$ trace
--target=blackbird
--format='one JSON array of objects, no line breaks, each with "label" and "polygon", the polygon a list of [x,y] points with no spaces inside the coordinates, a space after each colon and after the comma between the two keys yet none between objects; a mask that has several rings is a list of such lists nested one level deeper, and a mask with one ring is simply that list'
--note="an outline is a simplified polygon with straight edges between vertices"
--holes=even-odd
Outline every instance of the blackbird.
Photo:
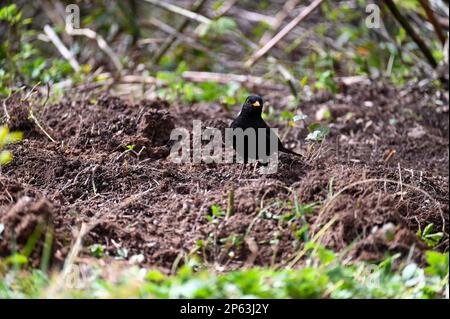
[{"label": "blackbird", "polygon": [[[255,129],[256,137],[256,153],[249,152],[248,138],[244,138],[243,154],[236,145],[236,137],[233,137],[233,147],[247,164],[249,159],[264,160],[268,158],[276,147],[274,144],[271,148],[271,135],[274,134],[272,137],[272,143],[277,143],[278,152],[282,152],[298,156],[303,156],[285,147],[273,130],[266,123],[262,118],[263,100],[259,95],[251,95],[247,97],[241,111],[235,120],[230,124],[232,129],[240,128],[244,130],[251,128]],[[263,154],[263,159],[258,154],[258,140],[259,128],[265,128],[266,154]]]}]

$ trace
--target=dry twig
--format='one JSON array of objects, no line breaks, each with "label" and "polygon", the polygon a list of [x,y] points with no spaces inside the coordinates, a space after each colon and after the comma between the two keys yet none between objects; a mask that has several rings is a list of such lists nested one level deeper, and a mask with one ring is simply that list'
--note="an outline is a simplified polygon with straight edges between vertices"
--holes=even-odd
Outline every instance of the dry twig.
[{"label": "dry twig", "polygon": [[76,73],[80,70],[80,66],[79,64],[72,54],[66,47],[62,42],[56,33],[51,26],[47,25],[44,26],[44,31],[50,40],[58,50],[61,54],[69,63]]},{"label": "dry twig", "polygon": [[428,19],[433,26],[434,29],[442,45],[444,45],[445,44],[446,38],[443,33],[440,27],[440,25],[433,12],[429,4],[428,0],[419,0],[419,1],[424,9]]},{"label": "dry twig", "polygon": [[252,65],[269,51],[302,21],[312,13],[324,0],[316,0],[307,7],[295,18],[288,24],[270,40],[261,48],[254,53],[247,61],[245,64],[246,67],[251,67]]},{"label": "dry twig", "polygon": [[394,0],[384,0],[384,2],[394,17],[398,22],[405,30],[408,35],[412,38],[424,55],[431,66],[434,68],[437,66],[437,63],[428,47],[425,43],[415,31],[409,23],[406,18],[402,16],[402,15],[393,1]]},{"label": "dry twig", "polygon": [[228,73],[201,72],[193,71],[186,71],[182,73],[184,79],[194,82],[205,82],[209,81],[221,83],[226,84],[232,81],[236,82],[250,86],[255,86],[268,88],[275,89],[283,89],[283,87],[269,80],[267,80],[261,77]]},{"label": "dry twig", "polygon": [[195,20],[201,23],[208,24],[212,21],[208,18],[195,12],[193,12],[183,8],[164,1],[156,0],[142,0],[144,1],[160,7],[167,10],[172,12],[186,17],[190,19]]},{"label": "dry twig", "polygon": [[[176,30],[176,33],[171,35],[162,46],[154,56],[153,61],[154,64],[157,64],[163,55],[168,51],[175,41],[176,39],[180,37],[180,36],[189,24],[191,20],[187,17],[180,25]],[[207,0],[197,0],[192,7],[192,12],[196,13],[197,12],[201,9],[206,1]]]},{"label": "dry twig", "polygon": [[74,29],[70,24],[66,24],[66,31],[69,35],[74,36],[84,36],[88,38],[96,41],[98,46],[111,60],[114,66],[117,71],[117,75],[120,76],[123,68],[121,63],[118,57],[111,48],[101,35],[90,29],[84,28],[78,29]]},{"label": "dry twig", "polygon": [[275,19],[275,23],[271,25],[272,30],[268,30],[264,33],[259,42],[260,45],[265,45],[270,39],[273,35],[273,33],[277,31],[280,27],[285,19],[288,17],[291,12],[295,7],[298,4],[299,0],[287,0],[284,5],[282,9],[276,14]]}]

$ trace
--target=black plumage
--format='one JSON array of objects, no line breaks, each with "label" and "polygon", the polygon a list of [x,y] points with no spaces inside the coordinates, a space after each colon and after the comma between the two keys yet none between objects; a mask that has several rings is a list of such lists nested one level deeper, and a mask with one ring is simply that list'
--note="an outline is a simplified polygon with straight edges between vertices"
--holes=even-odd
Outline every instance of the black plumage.
[{"label": "black plumage", "polygon": [[256,95],[252,95],[247,97],[241,111],[235,120],[232,122],[230,127],[234,129],[239,128],[246,130],[247,128],[251,128],[255,129],[256,137],[256,141],[260,141],[257,136],[262,133],[258,129],[262,128],[264,131],[266,146],[265,148],[266,152],[261,156],[258,152],[258,143],[256,142],[256,153],[249,152],[249,143],[248,138],[244,138],[244,148],[243,146],[244,153],[240,152],[236,145],[236,137],[233,138],[233,147],[243,158],[246,164],[250,159],[257,160],[266,160],[271,154],[276,147],[270,145],[271,141],[270,134],[274,134],[272,140],[277,144],[278,152],[282,152],[294,155],[301,156],[300,154],[286,148],[275,133],[262,118],[263,101],[261,97]]}]

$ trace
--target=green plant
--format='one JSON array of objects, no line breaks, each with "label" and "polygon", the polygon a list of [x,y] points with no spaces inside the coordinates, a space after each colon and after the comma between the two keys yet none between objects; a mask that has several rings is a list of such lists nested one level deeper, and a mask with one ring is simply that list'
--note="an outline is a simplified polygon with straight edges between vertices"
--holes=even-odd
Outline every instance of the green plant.
[{"label": "green plant", "polygon": [[[36,42],[38,31],[30,27],[33,20],[30,18],[24,18],[23,13],[14,3],[0,8],[0,24],[6,24],[6,28],[7,37],[0,45],[0,95],[6,96],[10,94],[14,87],[24,83],[30,85],[33,83],[51,83],[60,81],[67,76],[74,75],[73,71],[69,63],[64,59],[49,57],[45,56],[45,51],[40,49]],[[87,72],[89,68],[82,66],[83,72]]]},{"label": "green plant", "polygon": [[330,131],[329,127],[323,124],[319,123],[313,123],[308,126],[308,128],[309,134],[307,135],[306,140],[308,140],[316,142],[320,142],[324,140],[326,138]]},{"label": "green plant", "polygon": [[338,92],[337,91],[337,88],[334,81],[334,76],[332,71],[328,70],[327,71],[320,73],[319,77],[315,83],[316,88],[320,90],[327,89],[334,93]]},{"label": "green plant", "polygon": [[426,260],[428,265],[429,266],[425,268],[425,272],[429,275],[435,275],[439,276],[443,278],[447,277],[448,280],[449,266],[449,253],[442,254],[438,252],[434,251],[427,251],[426,254]]},{"label": "green plant", "polygon": [[433,247],[437,245],[442,239],[444,235],[443,232],[433,232],[434,226],[432,222],[425,227],[423,231],[419,228],[417,232],[417,236],[425,242],[428,246]]},{"label": "green plant", "polygon": [[121,259],[127,259],[128,257],[128,249],[124,247],[119,247],[121,248],[118,248],[116,252],[116,256],[115,258],[120,260]]},{"label": "green plant", "polygon": [[315,208],[319,203],[316,202],[307,204],[301,204],[298,200],[296,193],[294,196],[294,213],[290,212],[281,216],[280,220],[285,223],[294,231],[294,235],[295,239],[306,243],[309,239],[309,224],[305,216],[313,214]]},{"label": "green plant", "polygon": [[105,249],[104,245],[98,244],[94,244],[90,246],[89,249],[91,255],[97,258],[100,258],[104,256],[105,254]]},{"label": "green plant", "polygon": [[9,128],[5,126],[0,126],[0,167],[1,165],[5,165],[7,164],[12,160],[13,156],[12,152],[7,150],[4,150],[4,146],[5,147],[10,144],[15,143],[22,140],[23,136],[22,132],[10,132]]},{"label": "green plant", "polygon": [[161,97],[172,101],[176,100],[180,100],[186,103],[201,102],[218,102],[229,105],[234,105],[243,100],[249,93],[241,87],[239,83],[233,82],[228,83],[225,85],[214,82],[209,82],[195,83],[184,81],[182,73],[188,70],[187,66],[185,62],[181,62],[177,67],[175,71],[157,71],[156,78],[162,81],[166,84],[166,87],[159,89],[158,94]]},{"label": "green plant", "polygon": [[220,221],[220,220],[224,218],[226,214],[220,207],[216,205],[212,205],[211,208],[211,214],[206,215],[206,219],[210,222],[214,224],[218,224]]},{"label": "green plant", "polygon": [[212,21],[208,24],[204,25],[204,26],[200,31],[199,35],[202,37],[207,37],[211,38],[211,37],[224,35],[225,33],[236,30],[237,26],[237,24],[234,19],[233,19],[229,17],[220,17],[219,19]]},{"label": "green plant", "polygon": [[310,265],[297,269],[283,269],[277,270],[257,267],[248,269],[231,271],[219,274],[204,266],[195,258],[188,259],[175,275],[166,275],[155,269],[144,270],[135,266],[123,266],[117,269],[113,280],[109,281],[106,271],[99,265],[92,263],[86,266],[91,274],[88,278],[78,277],[79,285],[66,286],[56,295],[48,295],[61,274],[48,277],[45,273],[34,270],[21,272],[7,280],[5,276],[0,277],[0,298],[28,298],[57,297],[72,298],[76,297],[91,298],[100,296],[106,298],[287,298],[444,298],[448,283],[448,253],[427,252],[428,267],[422,268],[413,263],[404,264],[394,270],[391,266],[394,259],[398,259],[399,255],[390,257],[378,265],[359,262],[350,265],[340,261],[338,255],[318,244],[308,243]]}]

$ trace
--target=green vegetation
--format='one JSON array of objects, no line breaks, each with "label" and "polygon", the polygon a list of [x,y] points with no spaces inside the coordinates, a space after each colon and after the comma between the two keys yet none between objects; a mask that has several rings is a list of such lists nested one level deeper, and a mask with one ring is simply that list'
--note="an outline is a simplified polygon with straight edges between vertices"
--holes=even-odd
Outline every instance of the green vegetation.
[{"label": "green vegetation", "polygon": [[147,270],[134,266],[117,268],[116,278],[107,280],[101,266],[89,265],[90,278],[78,277],[76,269],[70,279],[76,282],[67,283],[63,289],[56,289],[63,275],[59,274],[50,277],[38,270],[32,270],[28,272],[18,271],[8,271],[0,282],[0,298],[28,298],[51,297],[76,298],[247,298],[442,298],[448,295],[448,277],[449,255],[432,252],[427,253],[427,268],[421,268],[413,263],[396,265],[398,255],[390,257],[378,265],[360,263],[346,265],[332,252],[322,247],[310,246],[315,253],[310,255],[309,262],[312,266],[288,270],[277,270],[261,268],[233,271],[223,274],[214,274],[192,258],[179,269],[176,275],[168,276],[156,270]]},{"label": "green vegetation", "polygon": [[425,227],[423,231],[420,228],[417,232],[417,234],[428,246],[432,247],[436,246],[442,239],[444,235],[443,232],[433,232],[434,226],[432,222]]},{"label": "green vegetation", "polygon": [[65,60],[57,57],[48,58],[40,46],[36,44],[36,39],[38,34],[38,30],[31,28],[32,18],[25,18],[22,11],[14,4],[0,8],[0,23],[6,23],[7,35],[6,39],[1,41],[0,50],[0,96],[8,96],[16,88],[22,84],[31,85],[39,83],[57,83],[70,75],[74,80],[78,78],[74,74],[69,63]]},{"label": "green vegetation", "polygon": [[194,83],[185,81],[182,76],[183,72],[187,71],[188,69],[185,63],[181,62],[175,71],[160,71],[156,73],[156,78],[166,83],[167,86],[158,91],[158,96],[164,99],[171,101],[179,100],[184,103],[205,102],[211,102],[216,101],[228,105],[235,105],[246,98],[246,96],[250,93],[239,85],[241,84],[232,81],[225,85],[220,84],[216,82],[209,81],[201,83]]},{"label": "green vegetation", "polygon": [[13,156],[12,152],[4,149],[7,145],[21,141],[22,139],[23,134],[20,132],[10,132],[9,128],[5,126],[0,126],[0,166],[3,165],[7,164],[12,160]]},{"label": "green vegetation", "polygon": [[[367,15],[365,9],[368,1],[360,0],[352,4],[346,2],[338,3],[324,1],[322,5],[323,20],[302,31],[302,35],[284,46],[279,55],[283,57],[276,61],[272,59],[264,66],[263,74],[283,83],[286,79],[276,72],[278,63],[283,64],[294,81],[290,84],[295,86],[306,94],[311,90],[338,92],[337,77],[360,75],[372,78],[386,78],[398,85],[417,80],[420,76],[429,72],[422,62],[421,52],[408,34],[385,10],[381,10],[382,26],[378,28],[367,28],[366,23]],[[155,78],[165,83],[158,91],[158,95],[171,100],[178,99],[184,102],[204,101],[209,102],[215,101],[233,105],[247,94],[246,87],[232,81],[226,85],[205,79],[200,83],[183,80],[182,73],[189,70],[204,71],[246,73],[237,62],[232,65],[228,52],[241,51],[235,59],[244,59],[256,49],[258,40],[267,32],[274,31],[264,22],[254,23],[250,31],[244,33],[235,17],[218,15],[207,23],[200,23],[196,29],[163,55],[155,65],[146,49],[136,52],[137,59],[130,59],[128,54],[114,57],[126,73],[138,73]],[[0,95],[6,96],[24,84],[30,86],[38,83],[55,85],[69,79],[72,85],[88,81],[103,82],[113,77],[114,70],[90,76],[94,71],[90,54],[97,51],[96,42],[82,37],[72,38],[70,50],[81,65],[77,72],[42,33],[44,22],[35,18],[15,3],[0,7],[0,23],[6,27],[6,36],[0,47]],[[107,40],[115,39],[111,46],[120,45],[132,53],[140,39],[164,37],[158,30],[131,18],[137,8],[123,4],[113,8],[105,1],[99,1],[94,8],[80,4],[81,16],[81,27],[93,30]],[[431,31],[419,25],[414,27],[420,30],[436,62],[443,62],[444,56],[440,42]],[[424,12],[417,1],[397,1],[400,10],[406,15],[425,16]],[[97,53],[96,60],[107,69],[112,69],[106,51]],[[62,24],[55,27],[56,34],[63,39],[68,40]],[[150,14],[149,7],[142,3],[141,14]],[[214,10],[219,11],[224,4],[220,1],[213,4]],[[170,32],[158,22],[156,26]],[[162,17],[175,17],[165,12]],[[298,50],[305,50],[299,57]]]}]

